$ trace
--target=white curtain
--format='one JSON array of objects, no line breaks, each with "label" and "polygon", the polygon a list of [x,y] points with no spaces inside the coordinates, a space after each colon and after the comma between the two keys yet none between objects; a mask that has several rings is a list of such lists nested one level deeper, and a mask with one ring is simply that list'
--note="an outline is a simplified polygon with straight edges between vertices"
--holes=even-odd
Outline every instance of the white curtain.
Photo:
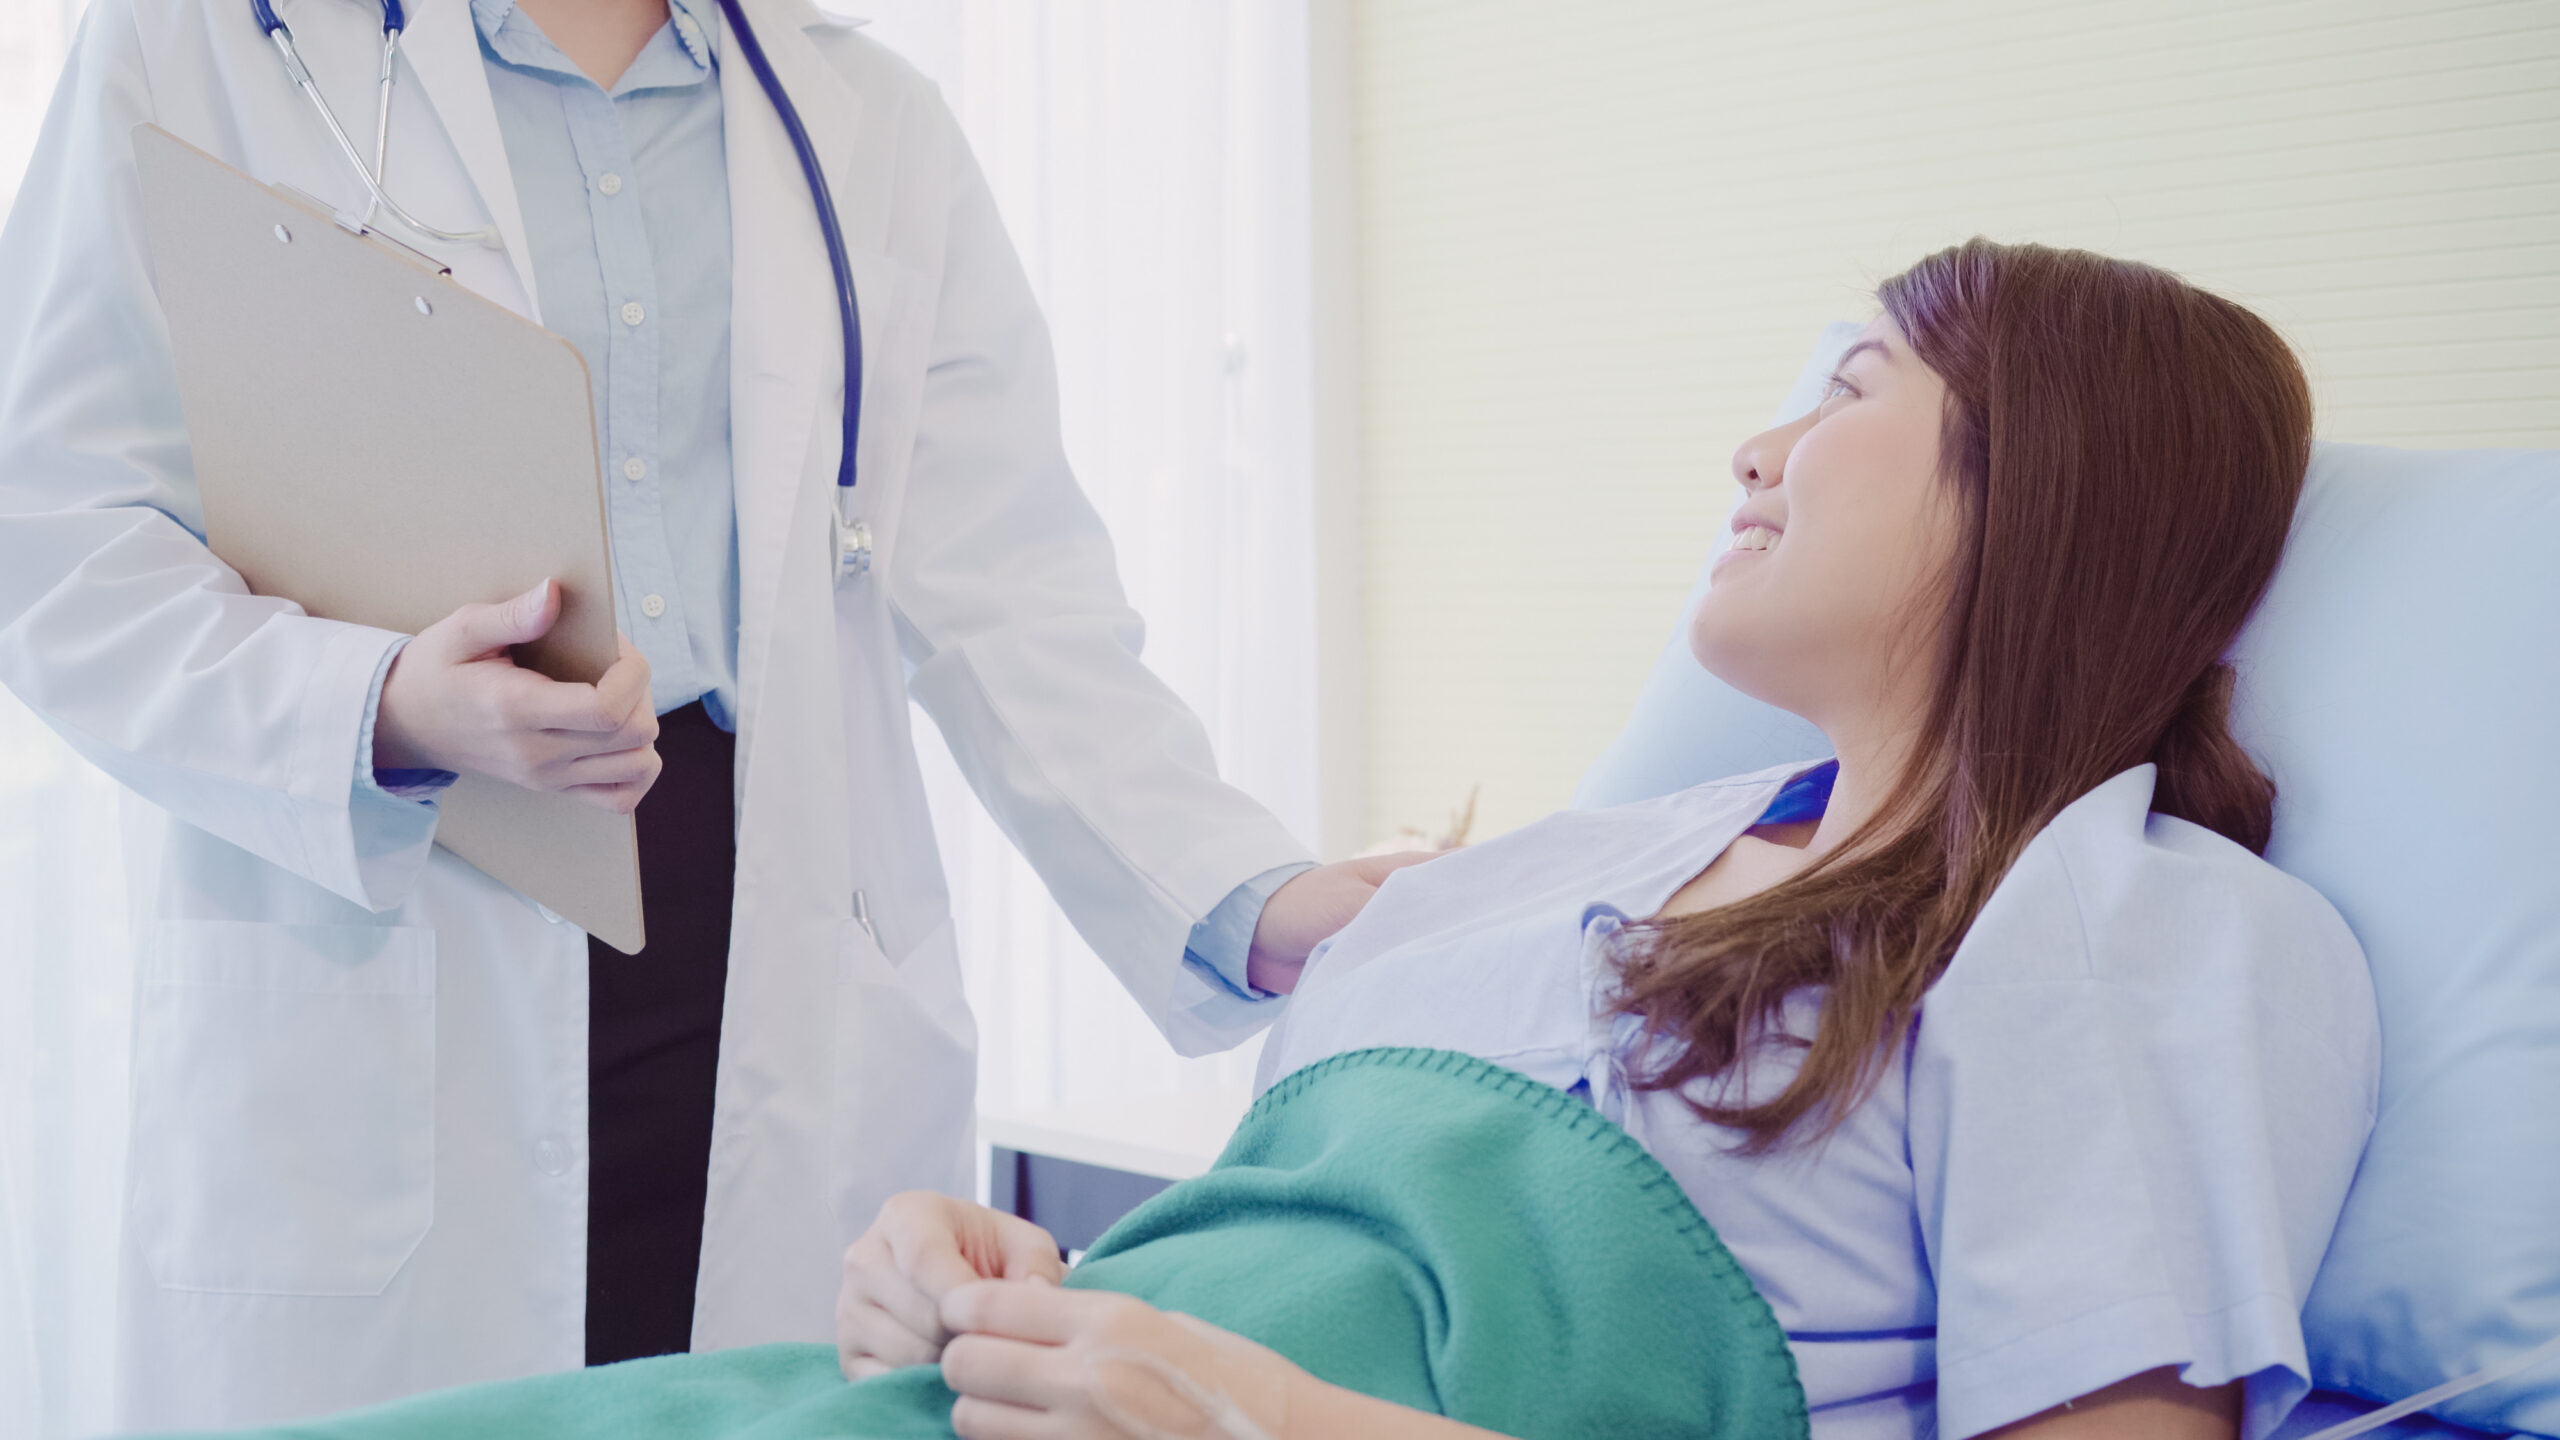
[{"label": "white curtain", "polygon": [[[1148,660],[1207,721],[1226,772],[1311,842],[1317,831],[1305,4],[1248,0],[911,0],[873,8],[873,33],[937,79],[965,124],[1050,318],[1058,347],[1067,451],[1117,540],[1122,574],[1149,627]],[[85,1434],[104,1423],[79,1402],[97,1388],[61,1366],[65,1355],[98,1355],[111,1318],[113,1256],[66,1252],[64,1217],[113,1197],[122,1183],[125,901],[116,789],[0,691],[0,1436]],[[1251,1052],[1188,1062],[1175,1056],[1071,930],[917,718],[981,1036],[983,1104],[1014,1111],[1242,1085]],[[13,193],[82,0],[0,0],[0,208]]]}]

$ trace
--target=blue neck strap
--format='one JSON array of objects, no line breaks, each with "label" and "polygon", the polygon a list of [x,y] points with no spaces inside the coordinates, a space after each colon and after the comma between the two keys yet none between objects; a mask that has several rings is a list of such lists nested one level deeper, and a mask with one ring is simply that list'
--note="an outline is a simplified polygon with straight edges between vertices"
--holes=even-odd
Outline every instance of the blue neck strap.
[{"label": "blue neck strap", "polygon": [[1791,779],[1756,821],[1755,825],[1778,825],[1820,819],[1825,813],[1837,774],[1838,762],[1832,759]]}]

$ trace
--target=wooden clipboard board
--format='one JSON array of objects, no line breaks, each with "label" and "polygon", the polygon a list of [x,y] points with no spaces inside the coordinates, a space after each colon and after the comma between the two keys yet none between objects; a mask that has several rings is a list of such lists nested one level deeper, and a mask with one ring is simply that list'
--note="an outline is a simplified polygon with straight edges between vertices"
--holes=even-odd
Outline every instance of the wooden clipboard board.
[{"label": "wooden clipboard board", "polygon": [[[594,682],[617,657],[610,550],[588,371],[572,343],[457,285],[433,259],[348,226],[311,198],[260,182],[149,123],[133,131],[149,251],[170,335],[210,548],[258,593],[292,599],[313,615],[415,634],[464,603],[508,599],[550,576],[562,585],[563,611],[548,636],[517,651],[517,661],[556,679]],[[634,818],[468,772],[442,797],[436,842],[626,954],[645,943]]]}]

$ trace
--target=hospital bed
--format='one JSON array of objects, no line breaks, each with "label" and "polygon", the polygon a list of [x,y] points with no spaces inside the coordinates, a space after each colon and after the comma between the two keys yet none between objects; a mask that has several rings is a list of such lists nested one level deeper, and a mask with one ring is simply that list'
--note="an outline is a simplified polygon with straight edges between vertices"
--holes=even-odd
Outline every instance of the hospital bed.
[{"label": "hospital bed", "polygon": [[[2235,733],[2275,779],[2280,796],[2269,860],[2320,888],[2354,927],[2374,970],[2384,1046],[2380,1116],[2304,1317],[2317,1393],[2281,1433],[2303,1437],[2373,1406],[2479,1372],[2560,1336],[2560,451],[2414,450],[2323,443],[2316,448],[2285,559],[2268,596],[2236,645]],[[1810,725],[1725,687],[1689,657],[1682,624],[1666,643],[1622,736],[1585,776],[1575,803],[1605,806],[1828,751]],[[2463,1395],[2375,1435],[2560,1434],[2560,1352],[2507,1380]],[[1779,417],[1804,414],[1857,325],[1828,328]]]}]

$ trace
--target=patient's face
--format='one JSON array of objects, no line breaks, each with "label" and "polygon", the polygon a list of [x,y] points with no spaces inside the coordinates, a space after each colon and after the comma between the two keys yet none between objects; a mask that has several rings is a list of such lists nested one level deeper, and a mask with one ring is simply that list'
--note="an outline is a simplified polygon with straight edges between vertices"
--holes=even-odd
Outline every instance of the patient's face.
[{"label": "patient's face", "polygon": [[1718,562],[1690,624],[1691,649],[1705,667],[1746,693],[1806,717],[1841,739],[1835,725],[1916,720],[1925,703],[1944,576],[1959,531],[1955,496],[1938,477],[1945,384],[1915,357],[1889,319],[1879,318],[1864,331],[1812,414],[1747,440],[1734,455],[1733,472],[1749,494],[1735,519],[1736,543]]}]

